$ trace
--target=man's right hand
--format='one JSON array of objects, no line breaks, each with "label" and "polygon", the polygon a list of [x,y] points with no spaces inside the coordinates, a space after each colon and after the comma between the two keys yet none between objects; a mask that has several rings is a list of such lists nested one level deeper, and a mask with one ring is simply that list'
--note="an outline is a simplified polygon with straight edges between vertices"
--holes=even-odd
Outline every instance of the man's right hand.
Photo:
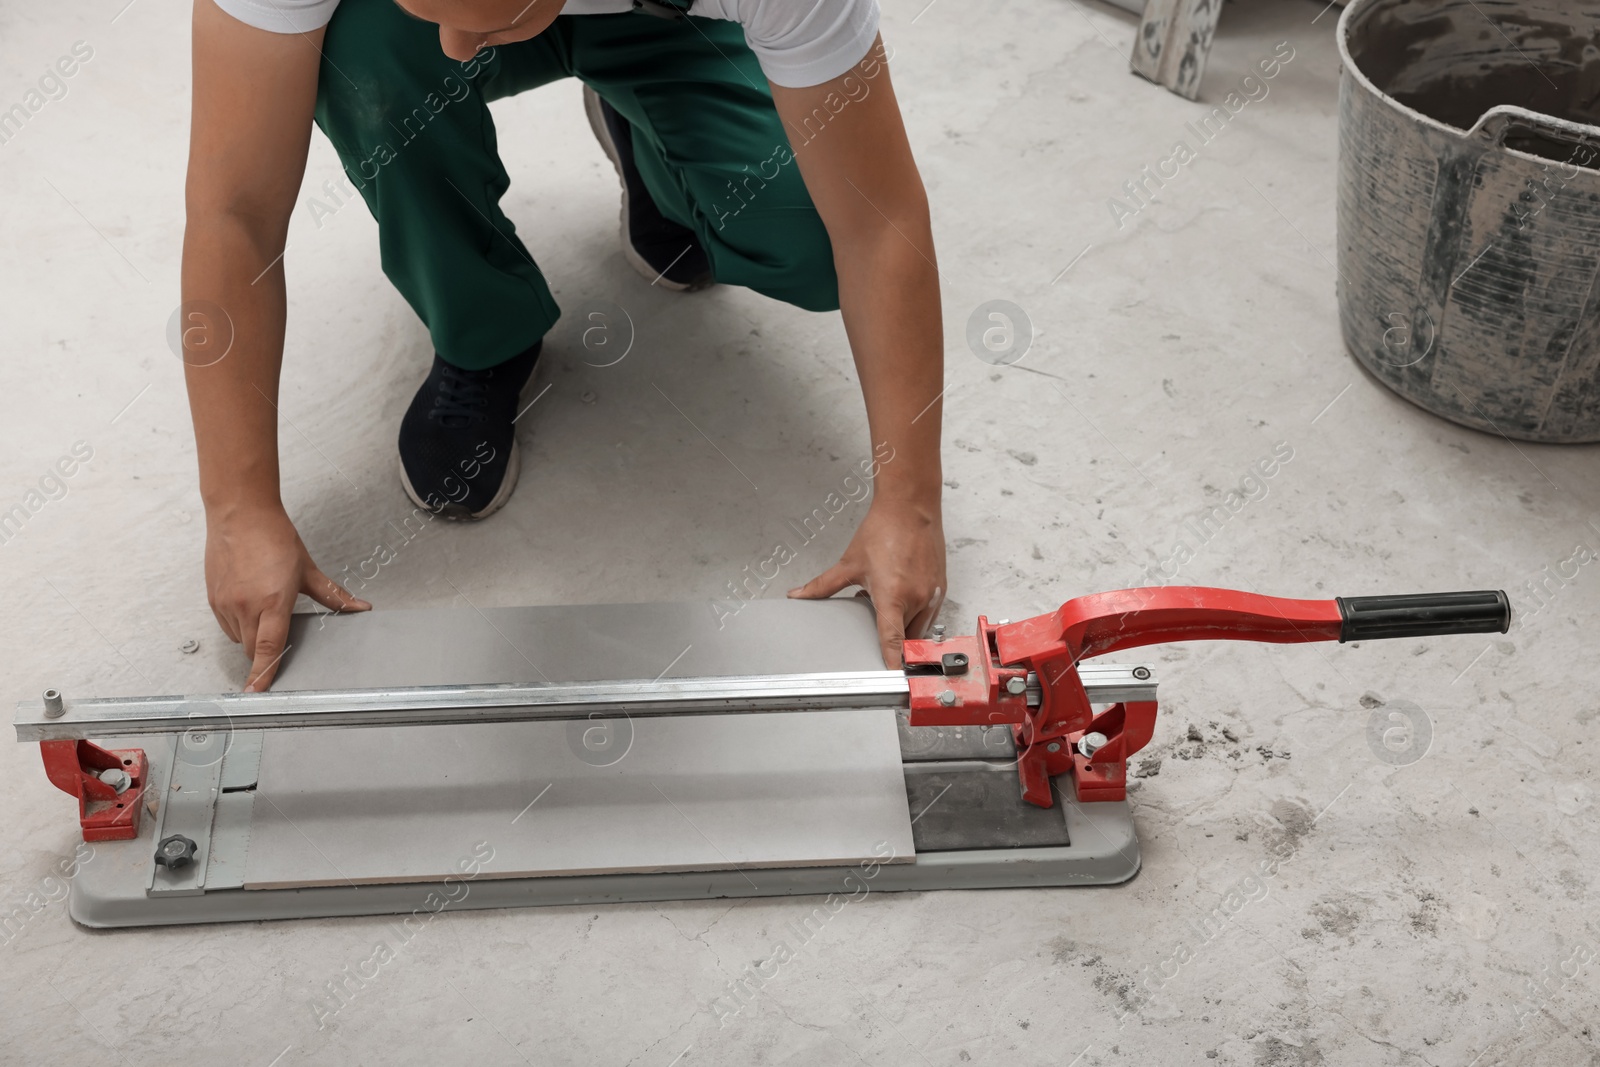
[{"label": "man's right hand", "polygon": [[365,611],[372,607],[328,578],[314,563],[282,507],[237,514],[225,519],[208,521],[205,566],[209,603],[219,624],[231,640],[242,645],[253,661],[243,690],[257,693],[269,687],[285,651],[291,613],[299,593],[334,611]]},{"label": "man's right hand", "polygon": [[193,5],[193,94],[182,275],[184,320],[206,328],[182,331],[184,367],[194,425],[201,495],[208,516],[205,570],[209,602],[222,630],[252,658],[245,689],[260,692],[270,685],[285,649],[291,612],[300,592],[333,610],[364,610],[370,607],[330,581],[311,560],[280,500],[278,460],[279,380],[285,330],[286,287],[283,261],[290,218],[301,188],[313,122],[324,30],[281,34],[254,28],[221,11],[211,0]]}]

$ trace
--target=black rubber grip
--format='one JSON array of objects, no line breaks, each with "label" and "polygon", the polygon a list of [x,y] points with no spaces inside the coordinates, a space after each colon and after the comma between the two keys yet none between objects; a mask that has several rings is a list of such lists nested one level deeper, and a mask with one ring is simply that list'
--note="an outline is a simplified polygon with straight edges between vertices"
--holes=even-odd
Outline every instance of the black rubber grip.
[{"label": "black rubber grip", "polygon": [[1512,611],[1505,591],[1482,590],[1399,595],[1336,598],[1343,620],[1339,639],[1341,643],[1362,640],[1476,633],[1505,633],[1509,627]]}]

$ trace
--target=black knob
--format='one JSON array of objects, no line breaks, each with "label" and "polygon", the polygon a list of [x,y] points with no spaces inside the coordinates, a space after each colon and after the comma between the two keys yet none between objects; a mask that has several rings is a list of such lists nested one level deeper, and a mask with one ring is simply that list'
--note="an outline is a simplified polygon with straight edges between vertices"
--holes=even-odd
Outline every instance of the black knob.
[{"label": "black knob", "polygon": [[165,866],[171,869],[184,868],[193,862],[197,846],[194,841],[182,835],[171,835],[159,841],[153,861],[158,865]]}]

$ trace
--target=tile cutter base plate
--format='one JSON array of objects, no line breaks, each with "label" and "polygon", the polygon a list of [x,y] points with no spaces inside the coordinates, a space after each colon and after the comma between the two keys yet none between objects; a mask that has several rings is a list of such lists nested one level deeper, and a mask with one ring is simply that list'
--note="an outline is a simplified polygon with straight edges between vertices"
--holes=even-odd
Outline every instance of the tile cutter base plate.
[{"label": "tile cutter base plate", "polygon": [[[136,840],[94,843],[95,854],[73,881],[69,909],[75,922],[96,928],[407,913],[417,910],[432,891],[445,892],[442,883],[419,882],[258,890],[226,888],[185,895],[147,895],[155,836],[149,831]],[[1131,814],[1126,801],[1081,805],[1058,794],[1059,806],[1049,809],[1029,808],[1062,823],[1069,844],[1043,847],[1005,847],[1002,834],[994,834],[995,846],[917,853],[914,863],[880,865],[868,885],[872,892],[1105,885],[1127,881],[1139,871],[1140,855]],[[476,879],[467,895],[447,910],[795,895],[859,895],[862,882],[854,867],[809,867],[642,874]],[[1000,772],[966,772],[991,778],[1021,806],[1010,765],[1000,765]],[[938,793],[938,770],[918,789],[918,765],[907,765],[908,793]]]},{"label": "tile cutter base plate", "polygon": [[[69,910],[75,922],[97,928],[414,912],[436,891],[450,901],[447,910],[787,895],[859,895],[863,884],[875,892],[1116,884],[1133,878],[1141,855],[1126,801],[1081,804],[1058,788],[1051,809],[1027,803],[1020,795],[1009,727],[908,727],[904,708],[897,719],[915,861],[879,864],[864,883],[856,866],[774,867],[682,872],[475,878],[467,894],[430,881],[245,890],[242,871],[251,833],[256,771],[272,730],[211,735],[228,748],[221,759],[194,758],[192,738],[146,736],[99,741],[106,748],[142,747],[150,753],[146,796],[162,798],[131,840],[99,841],[73,882]],[[705,604],[507,609],[489,612],[495,643],[503,629],[532,654],[538,647],[529,631],[559,625],[569,634],[632,632],[627,639],[664,663],[692,642],[695,674],[799,670],[855,670],[879,667],[871,610],[858,600],[817,603],[754,601],[721,628]],[[333,618],[297,617],[279,690],[373,684],[444,684],[521,681],[528,672],[521,655],[495,651],[472,612],[441,610]],[[152,861],[158,840],[180,830],[200,845],[184,886]],[[395,626],[441,645],[438,662],[455,664],[466,676],[419,665],[415,646],[377,640]],[[371,730],[314,730],[319,743],[362,760]],[[453,736],[470,746],[480,727],[459,726]],[[175,759],[178,744],[188,745],[188,758]]]}]

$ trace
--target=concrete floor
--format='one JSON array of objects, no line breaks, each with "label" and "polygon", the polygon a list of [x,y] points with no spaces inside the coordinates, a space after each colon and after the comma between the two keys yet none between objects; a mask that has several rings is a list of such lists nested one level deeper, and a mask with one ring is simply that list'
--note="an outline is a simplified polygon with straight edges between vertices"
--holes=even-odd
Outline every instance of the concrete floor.
[{"label": "concrete floor", "polygon": [[[1133,796],[1145,851],[1143,875],[1119,889],[870,896],[840,913],[721,1027],[710,1005],[816,901],[772,900],[443,914],[320,1030],[312,1002],[387,933],[383,918],[91,933],[68,921],[53,874],[77,839],[68,800],[47,784],[32,747],[0,745],[0,900],[27,913],[0,944],[0,1062],[322,1064],[481,1063],[1458,1065],[1599,1063],[1600,923],[1595,922],[1595,620],[1600,574],[1584,568],[1535,612],[1525,584],[1600,539],[1596,449],[1520,446],[1435,420],[1375,385],[1341,349],[1334,296],[1337,14],[1310,0],[1243,0],[1228,9],[1198,105],[1129,76],[1130,15],[1080,0],[886,1],[885,37],[936,217],[949,343],[946,447],[952,624],[1042,612],[1076,594],[1131,585],[1170,552],[1186,521],[1283,446],[1293,455],[1182,570],[1180,581],[1305,596],[1504,586],[1524,613],[1507,636],[1344,647],[1185,646],[1161,651],[1164,711]],[[0,105],[8,106],[79,39],[94,55],[0,152],[0,231],[5,234],[0,503],[10,506],[79,440],[94,456],[0,553],[10,610],[0,622],[3,694],[201,692],[239,685],[246,661],[213,625],[201,580],[203,527],[180,367],[162,338],[177,301],[188,97],[186,4],[100,1],[0,9]],[[567,307],[538,373],[551,387],[526,419],[524,479],[505,513],[478,527],[430,527],[366,589],[379,607],[711,599],[867,454],[864,419],[840,324],[734,290],[683,297],[651,288],[624,265],[615,241],[616,189],[569,83],[496,105],[513,181],[508,209]],[[395,480],[393,431],[429,357],[424,332],[379,272],[373,222],[360,205],[315,221],[298,210],[288,255],[292,310],[283,408],[285,497],[311,551],[330,572],[362,561],[409,508]],[[1281,74],[1160,197],[1118,228],[1107,201],[1283,40],[1296,52]],[[966,349],[968,315],[994,298],[1015,302],[1034,323],[1032,349],[1020,366],[991,367]],[[588,311],[624,308],[636,334],[628,358],[603,369],[580,342]],[[859,510],[791,565],[797,580],[832,562]],[[1432,743],[1396,757],[1368,738],[1407,716]],[[334,153],[315,137],[305,195],[337,174]]]}]

